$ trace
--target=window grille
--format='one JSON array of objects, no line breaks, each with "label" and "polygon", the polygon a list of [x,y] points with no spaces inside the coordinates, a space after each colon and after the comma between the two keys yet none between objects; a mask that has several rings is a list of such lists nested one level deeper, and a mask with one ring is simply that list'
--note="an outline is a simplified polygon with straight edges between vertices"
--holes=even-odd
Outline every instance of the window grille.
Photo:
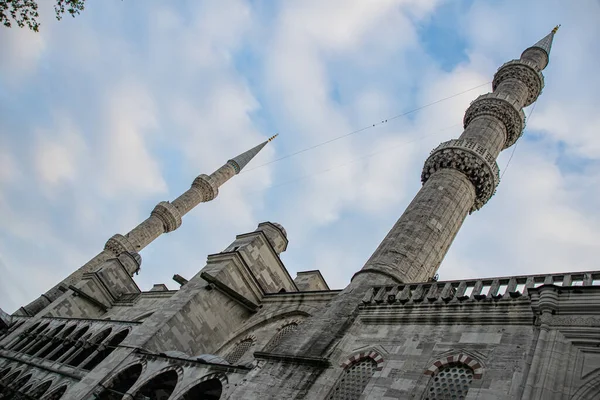
[{"label": "window grille", "polygon": [[273,349],[287,336],[296,330],[298,325],[294,322],[284,326],[276,333],[270,341],[265,347],[263,351],[269,351]]},{"label": "window grille", "polygon": [[359,398],[373,375],[378,364],[372,358],[367,358],[353,364],[345,370],[327,399],[330,400],[354,400]]},{"label": "window grille", "polygon": [[253,344],[253,339],[245,339],[236,345],[235,347],[225,358],[231,365],[237,363],[250,348]]},{"label": "window grille", "polygon": [[424,400],[436,400],[465,399],[467,395],[469,388],[473,378],[473,372],[467,365],[449,365],[440,369],[438,373],[432,378],[426,390]]}]

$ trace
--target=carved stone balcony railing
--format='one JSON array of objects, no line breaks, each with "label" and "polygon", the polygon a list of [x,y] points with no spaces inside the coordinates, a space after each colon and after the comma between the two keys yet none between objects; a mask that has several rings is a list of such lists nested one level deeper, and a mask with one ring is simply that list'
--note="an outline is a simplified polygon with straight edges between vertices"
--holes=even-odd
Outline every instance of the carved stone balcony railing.
[{"label": "carved stone balcony railing", "polygon": [[591,271],[562,274],[532,275],[509,277],[502,277],[472,280],[468,280],[407,284],[384,286],[374,286],[362,299],[363,306],[392,304],[399,305],[409,304],[413,305],[435,303],[497,301],[506,301],[529,296],[529,290],[544,285],[552,285],[564,287],[577,287],[600,286],[600,271]]}]

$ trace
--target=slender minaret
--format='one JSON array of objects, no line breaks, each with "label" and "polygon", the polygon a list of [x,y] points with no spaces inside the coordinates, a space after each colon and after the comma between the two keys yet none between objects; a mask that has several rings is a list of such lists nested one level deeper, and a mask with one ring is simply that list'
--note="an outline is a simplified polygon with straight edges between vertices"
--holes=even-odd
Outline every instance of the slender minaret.
[{"label": "slender minaret", "polygon": [[431,154],[425,163],[421,178],[423,186],[406,210],[358,274],[373,272],[384,274],[401,282],[422,282],[433,278],[467,215],[479,209],[492,197],[499,183],[499,170],[496,160],[500,152],[514,145],[521,136],[525,125],[525,116],[522,108],[531,105],[539,96],[544,85],[544,79],[541,71],[547,66],[552,42],[558,25],[544,38],[524,51],[519,59],[510,61],[501,66],[494,76],[492,87],[494,92],[480,96],[471,103],[464,116],[464,131],[460,138],[441,143]]},{"label": "slender minaret", "polygon": [[263,147],[277,136],[277,134],[262,143],[230,160],[210,175],[202,174],[196,177],[189,189],[172,202],[163,201],[156,205],[148,218],[125,235],[117,234],[113,236],[106,242],[104,250],[50,290],[28,305],[20,308],[15,315],[35,315],[60,296],[66,287],[75,283],[80,280],[84,273],[88,272],[106,260],[116,257],[124,252],[137,253],[148,245],[162,234],[173,231],[182,224],[182,217],[189,212],[200,203],[212,200],[218,195],[219,187],[241,171]]},{"label": "slender minaret", "polygon": [[495,160],[500,152],[516,143],[524,130],[525,116],[522,108],[533,103],[542,91],[544,80],[541,71],[547,66],[553,38],[558,26],[544,38],[524,51],[519,59],[510,61],[501,66],[495,75],[492,86],[493,92],[478,97],[466,111],[464,119],[464,130],[460,138],[443,143],[434,149],[426,161],[421,178],[424,185],[361,270],[354,275],[350,284],[320,313],[305,321],[293,340],[283,340],[273,352],[308,357],[324,357],[356,316],[358,304],[373,285],[425,282],[434,277],[444,257],[468,214],[481,208],[493,195],[499,182],[499,170]]}]

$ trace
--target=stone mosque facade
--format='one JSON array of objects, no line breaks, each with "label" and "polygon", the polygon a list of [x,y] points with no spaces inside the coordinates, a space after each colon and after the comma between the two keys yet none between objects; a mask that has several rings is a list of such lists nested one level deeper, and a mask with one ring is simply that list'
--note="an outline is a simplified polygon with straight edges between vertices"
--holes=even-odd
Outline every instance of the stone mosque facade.
[{"label": "stone mosque facade", "polygon": [[12,315],[0,313],[0,399],[90,400],[291,399],[328,400],[439,399],[498,400],[511,399],[568,400],[600,399],[600,271],[479,278],[444,282],[434,279],[439,266],[467,215],[480,209],[492,197],[499,183],[498,153],[514,145],[523,133],[525,117],[522,109],[535,101],[544,87],[543,69],[547,66],[555,30],[514,59],[501,66],[493,78],[492,92],[475,98],[465,113],[463,135],[438,146],[427,159],[421,176],[423,186],[373,254],[343,290],[331,290],[318,270],[300,272],[293,279],[279,257],[289,245],[285,228],[274,222],[261,222],[254,231],[240,234],[221,252],[209,255],[205,267],[188,280],[176,274],[178,291],[157,283],[150,291],[141,291],[132,278],[141,268],[140,251],[159,236],[178,229],[184,216],[200,203],[215,199],[221,186],[240,171],[269,141],[231,159],[210,175],[199,175],[187,191],[174,200],[158,203],[148,218],[127,234],[111,236],[101,252],[47,292]]}]

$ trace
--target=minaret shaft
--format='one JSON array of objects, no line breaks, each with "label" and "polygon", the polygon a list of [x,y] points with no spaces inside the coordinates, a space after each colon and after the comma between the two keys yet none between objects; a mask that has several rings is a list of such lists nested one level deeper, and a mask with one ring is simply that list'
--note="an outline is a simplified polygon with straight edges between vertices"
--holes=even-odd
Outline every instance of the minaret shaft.
[{"label": "minaret shaft", "polygon": [[524,128],[525,118],[522,108],[534,102],[542,91],[543,79],[541,72],[547,64],[554,31],[523,53],[520,59],[511,61],[503,65],[494,76],[493,92],[478,97],[465,112],[463,132],[459,139],[443,143],[435,149],[425,163],[422,175],[423,187],[358,274],[367,273],[380,273],[401,282],[419,282],[428,280],[434,277],[444,257],[468,214],[482,207],[494,193],[499,181],[496,159],[501,151],[513,145],[521,135]]},{"label": "minaret shaft", "polygon": [[209,176],[204,174],[197,176],[188,190],[171,202],[163,201],[156,205],[150,216],[125,235],[117,234],[111,237],[106,243],[104,250],[47,292],[31,303],[21,308],[17,313],[25,315],[35,315],[63,294],[64,289],[79,282],[84,274],[93,270],[105,261],[115,257],[124,252],[137,253],[143,249],[164,233],[170,232],[176,229],[181,225],[183,216],[189,212],[200,203],[212,200],[218,195],[219,187],[241,171],[260,150],[270,141],[274,139],[275,135],[268,140],[228,161]]},{"label": "minaret shaft", "polygon": [[421,177],[423,185],[413,200],[360,271],[355,274],[350,284],[325,307],[303,323],[292,338],[283,340],[272,352],[278,355],[290,355],[292,360],[297,356],[321,358],[331,354],[335,345],[357,315],[364,295],[368,295],[374,285],[387,285],[399,282],[414,283],[427,281],[434,277],[442,261],[468,214],[481,208],[493,194],[499,182],[499,176],[496,158],[501,151],[513,145],[521,136],[524,126],[524,115],[522,108],[531,104],[540,93],[543,86],[543,78],[540,72],[547,64],[551,39],[547,37],[522,53],[521,60],[514,60],[503,65],[494,76],[493,92],[478,97],[464,113],[464,130],[460,138],[443,143],[434,149],[426,161]]}]

